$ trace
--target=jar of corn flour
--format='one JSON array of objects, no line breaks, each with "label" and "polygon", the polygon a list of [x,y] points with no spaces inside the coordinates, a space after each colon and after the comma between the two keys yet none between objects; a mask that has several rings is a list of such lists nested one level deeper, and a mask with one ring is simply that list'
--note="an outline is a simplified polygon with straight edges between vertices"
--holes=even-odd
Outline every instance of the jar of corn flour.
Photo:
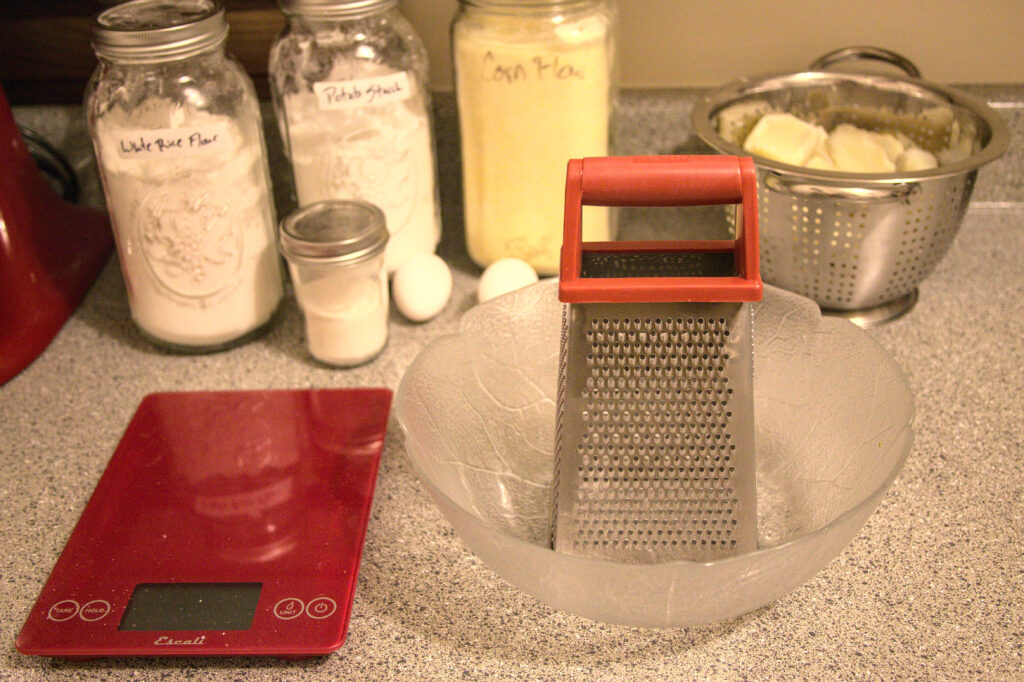
[{"label": "jar of corn flour", "polygon": [[[557,275],[562,239],[566,168],[569,159],[608,155],[614,88],[614,38],[615,16],[612,3],[600,0],[462,0],[452,26],[452,37],[462,156],[465,231],[468,253],[481,268],[508,256],[525,260],[541,275]],[[608,241],[613,235],[608,208],[585,206],[582,224],[584,241]]]}]

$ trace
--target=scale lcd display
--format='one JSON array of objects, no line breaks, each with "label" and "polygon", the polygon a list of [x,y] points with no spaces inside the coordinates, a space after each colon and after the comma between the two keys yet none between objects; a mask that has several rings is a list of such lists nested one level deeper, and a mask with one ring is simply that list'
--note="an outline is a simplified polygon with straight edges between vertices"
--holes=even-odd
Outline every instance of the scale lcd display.
[{"label": "scale lcd display", "polygon": [[193,631],[216,630],[246,630],[251,627],[262,587],[262,583],[143,583],[135,587],[118,628],[127,631]]}]

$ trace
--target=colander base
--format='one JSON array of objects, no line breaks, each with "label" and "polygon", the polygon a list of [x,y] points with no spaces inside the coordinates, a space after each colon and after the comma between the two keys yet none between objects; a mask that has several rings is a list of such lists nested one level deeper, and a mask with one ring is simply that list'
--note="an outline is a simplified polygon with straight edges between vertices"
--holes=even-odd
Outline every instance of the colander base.
[{"label": "colander base", "polygon": [[873,307],[848,310],[822,308],[822,314],[835,317],[841,317],[850,321],[862,328],[868,328],[880,325],[894,320],[908,313],[917,304],[919,293],[916,287],[913,291],[898,298]]}]

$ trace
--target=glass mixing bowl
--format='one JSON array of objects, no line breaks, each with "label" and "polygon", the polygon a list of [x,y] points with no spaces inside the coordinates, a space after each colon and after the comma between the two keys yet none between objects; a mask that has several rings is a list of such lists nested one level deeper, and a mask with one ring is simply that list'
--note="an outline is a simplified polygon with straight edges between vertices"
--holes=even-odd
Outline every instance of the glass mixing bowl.
[{"label": "glass mixing bowl", "polygon": [[507,581],[551,606],[607,623],[649,627],[691,626],[733,618],[778,599],[817,573],[855,536],[898,473],[912,444],[913,396],[897,363],[864,331],[844,319],[823,317],[810,299],[769,286],[754,312],[754,390],[757,463],[759,549],[711,563],[677,561],[655,564],[625,564],[558,553],[548,546],[561,312],[556,280],[548,280],[479,305],[463,315],[459,333],[436,339],[426,347],[407,370],[396,395],[395,412],[405,435],[405,449],[420,479],[467,547]]}]

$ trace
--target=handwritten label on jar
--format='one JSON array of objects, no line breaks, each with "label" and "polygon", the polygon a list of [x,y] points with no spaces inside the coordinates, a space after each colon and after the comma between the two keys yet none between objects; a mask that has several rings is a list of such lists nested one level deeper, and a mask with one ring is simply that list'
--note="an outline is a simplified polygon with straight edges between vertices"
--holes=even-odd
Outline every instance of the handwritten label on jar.
[{"label": "handwritten label on jar", "polygon": [[115,142],[119,156],[123,158],[140,158],[177,157],[221,151],[229,147],[231,143],[227,125],[219,124],[199,127],[187,127],[171,129],[146,129],[118,131]]},{"label": "handwritten label on jar", "polygon": [[539,54],[525,59],[515,56],[498,57],[489,49],[483,56],[481,76],[482,80],[509,84],[526,81],[580,81],[585,79],[585,73],[583,69],[557,55],[549,55]]},{"label": "handwritten label on jar", "polygon": [[333,110],[350,109],[399,102],[408,99],[412,94],[410,76],[405,72],[398,72],[386,76],[344,81],[327,81],[313,84],[320,110]]}]

